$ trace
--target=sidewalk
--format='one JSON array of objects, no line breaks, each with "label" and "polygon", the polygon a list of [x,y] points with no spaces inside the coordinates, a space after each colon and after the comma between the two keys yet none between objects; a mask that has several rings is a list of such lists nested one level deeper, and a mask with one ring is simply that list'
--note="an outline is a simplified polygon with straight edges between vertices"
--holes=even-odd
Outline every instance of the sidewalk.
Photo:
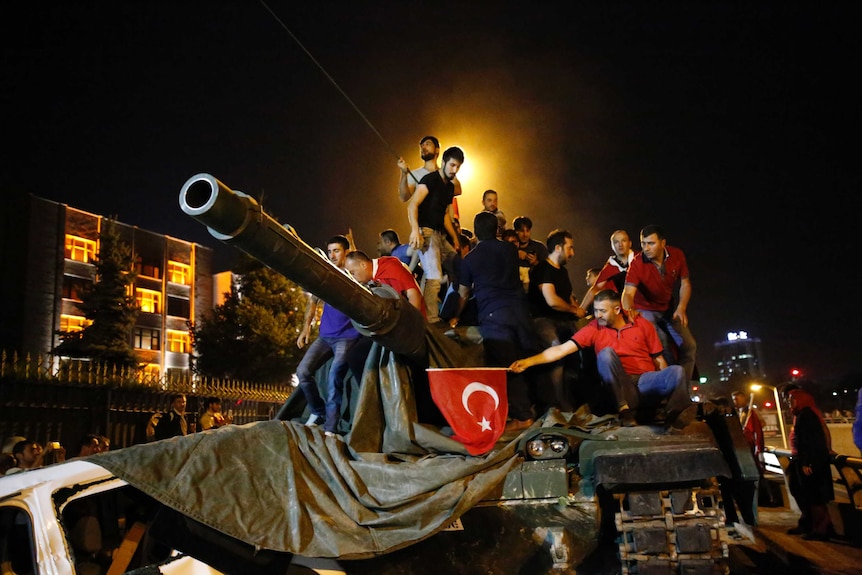
[{"label": "sidewalk", "polygon": [[745,575],[761,573],[781,573],[785,575],[821,574],[830,575],[857,575],[862,572],[862,547],[855,546],[839,537],[827,542],[807,541],[796,535],[787,535],[787,530],[796,526],[799,513],[786,507],[759,507],[758,512],[759,525],[754,530],[755,542],[735,544],[730,547],[731,571],[734,575]]}]

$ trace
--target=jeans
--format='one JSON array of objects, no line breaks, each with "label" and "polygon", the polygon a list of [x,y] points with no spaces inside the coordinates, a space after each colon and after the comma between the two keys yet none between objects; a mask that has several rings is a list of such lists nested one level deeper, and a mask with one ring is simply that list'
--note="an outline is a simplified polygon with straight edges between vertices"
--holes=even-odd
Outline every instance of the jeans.
[{"label": "jeans", "polygon": [[[642,316],[654,325],[664,349],[663,355],[669,365],[678,364],[682,366],[685,372],[686,381],[691,381],[694,372],[697,344],[689,328],[677,319],[673,319],[669,312],[662,312],[646,310],[638,310]],[[671,343],[671,339],[678,349],[675,357]]]},{"label": "jeans", "polygon": [[[497,310],[480,319],[479,331],[482,335],[486,364],[491,367],[508,367],[516,360],[536,352],[538,347],[532,327],[531,319],[525,308],[517,306],[508,306]],[[529,396],[528,386],[524,375],[509,372],[507,376],[508,414],[512,419],[525,420],[533,418],[532,402]]]},{"label": "jeans", "polygon": [[[300,387],[306,399],[311,413],[325,418],[324,427],[325,431],[335,432],[340,418],[344,384],[344,379],[349,367],[348,358],[348,353],[360,338],[340,338],[320,337],[309,346],[297,369],[297,376]],[[328,376],[325,403],[321,396],[314,375],[317,370],[330,358],[334,358]]]},{"label": "jeans", "polygon": [[439,293],[444,269],[449,268],[455,255],[455,251],[445,238],[446,233],[425,227],[419,228],[423,236],[423,244],[418,254],[423,272],[423,295],[426,305],[426,318],[428,323],[433,323],[439,320]]},{"label": "jeans", "polygon": [[631,375],[625,372],[618,355],[613,348],[608,347],[601,350],[597,355],[597,366],[602,381],[611,388],[617,400],[618,408],[627,407],[636,410],[642,401],[655,405],[667,398],[667,412],[669,416],[678,414],[690,405],[691,401],[683,368],[678,365],[673,365],[659,371],[647,372],[637,375]]}]

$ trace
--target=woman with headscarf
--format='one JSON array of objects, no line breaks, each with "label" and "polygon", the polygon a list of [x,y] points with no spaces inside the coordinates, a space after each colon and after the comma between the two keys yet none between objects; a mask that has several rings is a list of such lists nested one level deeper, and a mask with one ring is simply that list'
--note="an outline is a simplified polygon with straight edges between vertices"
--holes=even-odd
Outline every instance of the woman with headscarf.
[{"label": "woman with headscarf", "polygon": [[828,502],[834,499],[833,483],[831,472],[831,439],[824,420],[812,397],[807,391],[797,388],[788,392],[791,410],[794,417],[790,438],[792,458],[788,471],[789,488],[801,511],[801,516],[797,526],[787,531],[792,534],[802,534],[804,539],[813,540],[828,540],[833,532],[832,524],[827,509]]}]

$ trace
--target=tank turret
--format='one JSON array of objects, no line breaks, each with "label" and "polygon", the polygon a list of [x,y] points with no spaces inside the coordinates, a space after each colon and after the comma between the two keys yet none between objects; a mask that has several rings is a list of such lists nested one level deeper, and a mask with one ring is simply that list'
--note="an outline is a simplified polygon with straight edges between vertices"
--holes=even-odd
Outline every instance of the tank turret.
[{"label": "tank turret", "polygon": [[267,214],[255,199],[244,193],[232,190],[210,174],[202,173],[192,177],[183,185],[179,197],[179,205],[184,212],[205,225],[214,237],[243,251],[350,317],[358,331],[368,336],[393,351],[415,358],[424,357],[426,350],[424,317],[388,286],[369,288],[361,285],[346,273],[331,264],[327,258],[302,240],[291,226],[282,224]]}]

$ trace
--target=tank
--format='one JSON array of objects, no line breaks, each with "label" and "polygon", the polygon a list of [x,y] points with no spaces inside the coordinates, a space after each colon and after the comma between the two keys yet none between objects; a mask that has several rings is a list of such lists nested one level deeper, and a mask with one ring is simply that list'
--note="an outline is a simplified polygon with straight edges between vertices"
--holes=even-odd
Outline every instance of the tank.
[{"label": "tank", "polygon": [[[322,431],[302,426],[305,407],[302,394],[292,394],[275,421],[236,426],[99,455],[95,461],[162,503],[171,545],[230,574],[252,565],[260,573],[281,573],[297,556],[345,573],[420,574],[728,573],[729,545],[735,541],[726,524],[724,492],[743,485],[751,499],[739,503],[755,507],[758,472],[737,418],[709,403],[692,405],[690,423],[681,430],[653,424],[622,428],[614,415],[596,415],[583,408],[572,414],[549,409],[532,427],[515,436],[504,435],[488,455],[473,457],[446,434],[446,424],[427,406],[425,368],[475,366],[481,362],[481,344],[464,328],[452,333],[423,323],[421,315],[390,290],[362,287],[301,240],[294,229],[269,217],[252,197],[233,191],[210,174],[199,174],[187,180],[180,193],[181,210],[207,226],[213,236],[247,253],[348,315],[373,343],[358,379],[345,387],[355,408],[345,415],[347,429],[342,437],[323,437]],[[227,490],[213,470],[254,470],[250,480]]]}]

